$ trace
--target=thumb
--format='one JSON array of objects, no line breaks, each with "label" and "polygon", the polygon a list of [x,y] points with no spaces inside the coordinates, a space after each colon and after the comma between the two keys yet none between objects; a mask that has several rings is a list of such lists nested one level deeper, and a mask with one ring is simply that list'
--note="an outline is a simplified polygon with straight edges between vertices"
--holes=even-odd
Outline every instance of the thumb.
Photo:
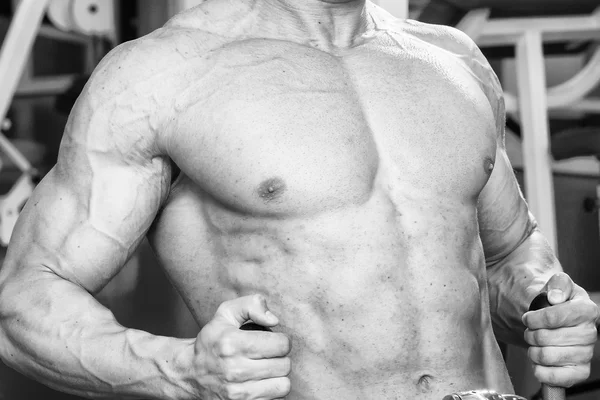
[{"label": "thumb", "polygon": [[237,328],[250,321],[262,326],[271,327],[278,325],[279,321],[277,317],[269,311],[265,297],[259,294],[237,298],[225,302],[220,305],[215,314],[213,320],[221,321],[233,325]]},{"label": "thumb", "polygon": [[571,299],[573,292],[574,286],[573,282],[569,276],[565,272],[561,272],[552,276],[548,281],[542,290],[548,292],[548,298],[549,302],[553,305],[559,304]]}]

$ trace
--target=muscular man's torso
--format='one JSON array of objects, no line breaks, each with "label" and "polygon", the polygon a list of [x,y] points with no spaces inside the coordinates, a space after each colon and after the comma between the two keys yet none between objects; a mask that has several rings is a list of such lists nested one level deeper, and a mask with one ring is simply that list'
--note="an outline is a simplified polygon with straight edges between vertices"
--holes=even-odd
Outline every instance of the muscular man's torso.
[{"label": "muscular man's torso", "polygon": [[[488,306],[484,255],[478,232],[477,199],[493,168],[496,151],[496,122],[486,94],[454,42],[436,34],[433,28],[394,20],[374,6],[369,6],[374,25],[350,48],[333,51],[265,29],[232,12],[239,20],[237,25],[210,15],[210,7],[193,10],[156,35],[182,35],[180,50],[189,60],[162,81],[165,88],[180,88],[172,102],[172,120],[165,135],[169,155],[181,171],[149,234],[160,261],[200,325],[209,321],[221,301],[261,292],[282,323],[276,329],[292,338],[292,400],[371,399],[438,399],[453,391],[489,387],[509,393],[512,389],[492,332]],[[185,44],[202,41],[198,48]]]}]

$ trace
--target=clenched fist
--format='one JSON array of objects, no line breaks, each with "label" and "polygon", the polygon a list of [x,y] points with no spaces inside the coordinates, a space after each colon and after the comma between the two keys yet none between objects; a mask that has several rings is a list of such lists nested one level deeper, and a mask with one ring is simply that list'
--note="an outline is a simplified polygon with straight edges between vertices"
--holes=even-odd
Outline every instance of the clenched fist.
[{"label": "clenched fist", "polygon": [[553,276],[546,284],[542,291],[547,292],[551,307],[525,313],[522,319],[526,327],[525,340],[530,345],[529,356],[533,362],[535,376],[543,383],[560,387],[569,387],[586,379],[590,373],[590,363],[597,338],[596,326],[599,314],[598,307],[590,299],[584,289],[574,283],[566,273],[560,273]]},{"label": "clenched fist", "polygon": [[196,361],[196,370],[200,371],[201,399],[240,400],[266,400],[283,398],[290,392],[290,381],[288,377],[291,370],[291,362],[288,356],[291,348],[290,340],[285,334],[266,331],[248,331],[239,329],[243,324],[249,321],[265,327],[273,327],[279,323],[278,318],[268,310],[265,298],[260,295],[253,295],[224,302],[220,306],[211,321],[203,327],[196,339],[195,345]]}]

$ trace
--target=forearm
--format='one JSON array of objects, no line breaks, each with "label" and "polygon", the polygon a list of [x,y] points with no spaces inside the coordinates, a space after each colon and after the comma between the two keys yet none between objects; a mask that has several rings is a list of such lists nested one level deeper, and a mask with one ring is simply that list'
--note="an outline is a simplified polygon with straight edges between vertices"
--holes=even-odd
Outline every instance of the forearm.
[{"label": "forearm", "polygon": [[59,277],[47,270],[29,268],[27,273],[21,272],[18,277],[4,280],[0,292],[0,355],[6,364],[43,383],[59,390],[82,396],[94,398],[165,398],[179,399],[192,398],[193,390],[185,377],[192,369],[193,341],[154,336],[138,330],[127,329],[118,324],[111,313],[80,287]]},{"label": "forearm", "polygon": [[551,248],[542,234],[536,229],[513,251],[500,261],[488,266],[487,273],[490,307],[495,334],[499,340],[508,343],[526,346],[523,338],[524,326],[521,319],[523,315],[528,309],[532,300],[536,296],[553,274],[563,271]]}]

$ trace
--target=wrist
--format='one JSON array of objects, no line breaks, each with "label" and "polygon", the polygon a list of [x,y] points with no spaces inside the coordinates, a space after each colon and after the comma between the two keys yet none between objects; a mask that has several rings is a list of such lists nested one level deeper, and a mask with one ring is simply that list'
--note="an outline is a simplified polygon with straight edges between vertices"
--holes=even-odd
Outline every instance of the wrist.
[{"label": "wrist", "polygon": [[169,355],[162,363],[160,369],[163,375],[164,382],[159,399],[178,399],[182,400],[191,399],[197,399],[201,389],[198,383],[200,379],[196,366],[195,343],[195,339],[173,339],[177,341],[170,350]]}]

